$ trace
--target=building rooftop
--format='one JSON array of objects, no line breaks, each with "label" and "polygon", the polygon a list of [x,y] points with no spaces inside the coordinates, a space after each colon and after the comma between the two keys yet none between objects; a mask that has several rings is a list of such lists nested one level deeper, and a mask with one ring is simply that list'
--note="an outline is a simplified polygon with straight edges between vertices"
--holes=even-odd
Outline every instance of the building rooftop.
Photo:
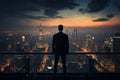
[{"label": "building rooftop", "polygon": [[[120,72],[120,62],[119,64],[120,58],[120,54],[118,53],[84,53],[80,52],[82,53],[69,53],[67,56],[67,73],[64,75],[62,72],[62,65],[58,65],[58,72],[56,75],[56,79],[54,72],[53,73],[54,68],[53,66],[54,54],[50,53],[0,53],[0,80],[120,80],[120,76],[119,78]],[[42,68],[42,71],[39,70]],[[44,66],[40,66],[43,65],[44,63]]]}]

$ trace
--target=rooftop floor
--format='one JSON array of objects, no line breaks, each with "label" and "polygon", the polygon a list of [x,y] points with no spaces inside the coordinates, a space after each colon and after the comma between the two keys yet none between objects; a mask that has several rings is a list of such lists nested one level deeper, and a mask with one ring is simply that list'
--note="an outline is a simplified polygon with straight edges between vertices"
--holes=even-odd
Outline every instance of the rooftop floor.
[{"label": "rooftop floor", "polygon": [[[54,61],[54,57],[53,54],[49,53],[41,54],[43,53],[30,53],[26,54],[16,53],[12,54],[8,53],[0,53],[0,80],[120,80],[120,54],[118,53],[114,54],[116,53],[71,53],[67,55],[67,60],[68,58],[67,65],[68,63],[67,69],[67,73],[64,75],[63,75],[60,67],[58,70],[59,71],[61,71],[60,73],[56,74],[56,78],[55,75],[53,72],[54,68],[52,65],[52,68],[49,72],[49,69],[47,69],[47,65],[50,66],[51,66],[52,58]],[[41,68],[43,69],[43,72],[38,72],[36,68],[38,68],[37,65],[42,65],[42,60],[43,59],[45,59],[46,63],[45,61],[46,66]],[[2,67],[6,68],[2,71]],[[82,69],[81,67],[80,63],[81,65],[82,63]],[[15,71],[16,72],[11,72],[11,71]],[[4,67],[8,66],[7,67],[7,68]],[[44,72],[45,70],[47,72]],[[47,58],[46,56],[47,54]]]},{"label": "rooftop floor", "polygon": [[54,74],[26,74],[22,73],[24,74],[20,73],[22,74],[18,73],[19,74],[16,73],[14,74],[0,74],[0,80],[120,80],[120,73],[106,73],[92,74],[68,74],[64,75],[62,74],[58,74],[57,73],[56,78]]}]

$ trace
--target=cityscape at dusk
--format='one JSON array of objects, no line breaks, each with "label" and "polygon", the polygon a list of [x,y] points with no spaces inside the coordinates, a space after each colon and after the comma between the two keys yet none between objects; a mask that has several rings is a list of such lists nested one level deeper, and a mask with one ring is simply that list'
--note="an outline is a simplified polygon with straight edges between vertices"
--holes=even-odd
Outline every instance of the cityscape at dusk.
[{"label": "cityscape at dusk", "polygon": [[[67,73],[76,73],[80,74],[87,73],[91,74],[92,73],[120,73],[120,36],[120,0],[0,0],[0,74],[7,73],[27,73],[27,75],[33,73],[54,73],[55,58],[53,48],[53,40],[54,34],[60,32],[58,25],[63,25],[63,31],[68,37],[69,51],[66,57],[66,61]],[[57,67],[58,74],[63,72],[62,56],[57,64],[58,68]],[[0,79],[2,79],[1,75]],[[60,42],[61,43],[64,41]],[[91,79],[86,79],[89,80]],[[92,79],[95,80],[97,79]]]}]

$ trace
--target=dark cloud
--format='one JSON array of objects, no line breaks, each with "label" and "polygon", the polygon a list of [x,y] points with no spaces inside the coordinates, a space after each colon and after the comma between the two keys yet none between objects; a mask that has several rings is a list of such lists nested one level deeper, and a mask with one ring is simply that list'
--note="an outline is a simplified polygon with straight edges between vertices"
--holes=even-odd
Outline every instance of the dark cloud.
[{"label": "dark cloud", "polygon": [[120,2],[117,6],[120,11]]},{"label": "dark cloud", "polygon": [[52,17],[54,17],[58,15],[60,10],[69,9],[74,9],[78,4],[71,0],[1,0],[0,3],[0,9],[2,13],[0,13],[0,14],[5,15],[5,14],[11,16],[11,14],[24,13],[34,11],[42,11],[40,10],[44,11],[45,16]]},{"label": "dark cloud", "polygon": [[65,17],[59,16],[54,17],[57,18],[63,18]]},{"label": "dark cloud", "polygon": [[[64,18],[61,16],[59,16],[59,11],[62,10],[69,9],[73,9],[77,6],[79,5],[73,0],[0,0],[0,23],[1,21],[0,25],[16,25],[14,24],[15,22],[17,26],[17,22],[19,26],[20,19],[21,20],[48,20],[50,18]],[[42,14],[39,14],[36,16],[34,13],[33,16],[31,12],[40,13],[42,12],[44,14],[40,15]]]},{"label": "dark cloud", "polygon": [[49,7],[47,8],[52,8],[60,10],[65,9],[74,9],[76,5],[77,6],[78,6],[77,2],[76,4],[74,0],[44,0],[45,6]]},{"label": "dark cloud", "polygon": [[100,18],[98,19],[92,21],[94,22],[100,22],[109,21],[109,18]]},{"label": "dark cloud", "polygon": [[28,19],[35,20],[33,19],[38,20],[46,20],[48,18],[44,16],[37,16],[25,15],[23,14],[21,18],[24,19]]},{"label": "dark cloud", "polygon": [[58,14],[58,10],[54,9],[45,9],[44,14],[48,16],[49,17],[54,17]]},{"label": "dark cloud", "polygon": [[108,5],[110,1],[111,0],[92,0],[88,3],[87,8],[81,8],[78,10],[82,13],[94,13],[99,12],[103,10],[107,7],[108,7]]},{"label": "dark cloud", "polygon": [[48,16],[49,17],[53,17],[57,16],[57,15],[59,12],[59,10],[69,9],[73,9],[77,6],[79,5],[72,0],[44,0],[43,2],[45,7],[44,14]]},{"label": "dark cloud", "polygon": [[79,12],[83,13],[83,14],[87,12],[86,9],[82,8],[81,9],[80,7]]},{"label": "dark cloud", "polygon": [[107,17],[109,18],[113,18],[114,16],[114,14],[108,14]]},{"label": "dark cloud", "polygon": [[40,10],[36,7],[38,6],[34,6],[36,5],[31,2],[33,0],[1,0],[0,3],[0,7],[1,11],[6,12],[12,13],[21,12],[34,11],[38,11]]},{"label": "dark cloud", "polygon": [[115,2],[114,5],[118,10],[119,12],[120,10],[120,2],[118,1],[119,2]]},{"label": "dark cloud", "polygon": [[114,15],[114,14],[111,13],[111,14],[106,15],[106,18],[99,18],[95,20],[92,21],[94,22],[99,22],[108,21],[115,16]]},{"label": "dark cloud", "polygon": [[104,9],[108,6],[109,0],[91,0],[91,1],[88,5],[88,10],[87,8],[88,12],[98,12]]}]

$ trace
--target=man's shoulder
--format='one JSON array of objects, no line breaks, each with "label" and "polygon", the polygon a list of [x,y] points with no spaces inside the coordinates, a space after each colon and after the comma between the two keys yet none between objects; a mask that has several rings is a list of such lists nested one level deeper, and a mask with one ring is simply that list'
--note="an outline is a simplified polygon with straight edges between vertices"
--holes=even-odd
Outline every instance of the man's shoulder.
[{"label": "man's shoulder", "polygon": [[64,35],[68,36],[65,32]]},{"label": "man's shoulder", "polygon": [[59,34],[57,33],[52,36],[57,36]]},{"label": "man's shoulder", "polygon": [[67,34],[62,32],[61,34],[67,36]]},{"label": "man's shoulder", "polygon": [[62,33],[59,32],[53,35],[54,37],[60,35],[68,36],[68,35],[62,32]]},{"label": "man's shoulder", "polygon": [[65,33],[63,33],[64,36],[69,36]]}]

